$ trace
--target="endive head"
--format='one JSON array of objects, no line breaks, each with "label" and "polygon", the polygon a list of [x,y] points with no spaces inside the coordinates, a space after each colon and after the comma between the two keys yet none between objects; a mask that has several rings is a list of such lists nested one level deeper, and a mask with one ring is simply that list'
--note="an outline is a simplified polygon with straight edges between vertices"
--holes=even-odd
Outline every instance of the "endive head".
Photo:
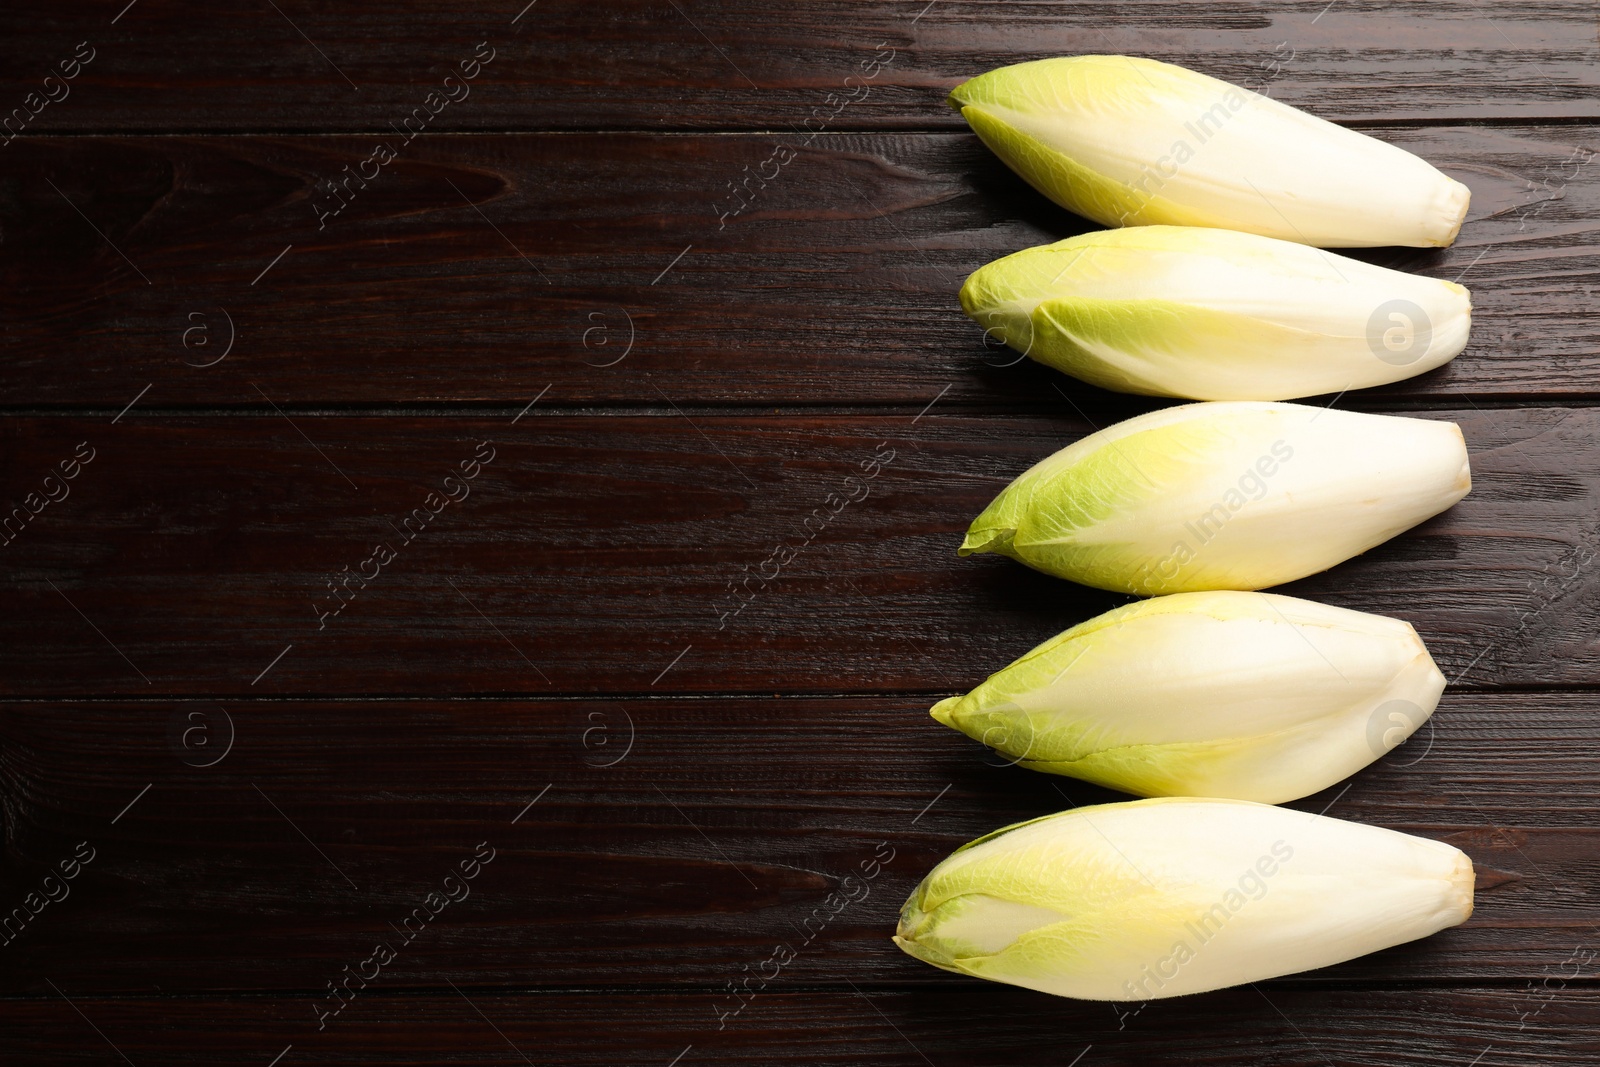
[{"label": "endive head", "polygon": [[1043,571],[1101,588],[1140,595],[1219,589],[1260,589],[1316,573],[1371,548],[1454,504],[1470,490],[1468,458],[1460,430],[1450,423],[1276,403],[1220,402],[1178,406],[1143,415],[1092,434],[1021,473],[972,523],[958,553],[999,552]]},{"label": "endive head", "polygon": [[1278,803],[1309,795],[1337,783],[1406,740],[1434,710],[1446,683],[1412,626],[1402,621],[1274,594],[1217,591],[1175,594],[1130,604],[1089,620],[1043,643],[965,694],[941,701],[930,710],[935,719],[994,749],[1004,760],[1034,770],[1066,775],[1143,796],[1206,796]]},{"label": "endive head", "polygon": [[1109,226],[1161,224],[1231,228],[1323,247],[1375,245],[1446,246],[1453,241],[1467,210],[1469,190],[1410,153],[1226,82],[1170,64],[1122,55],[1086,55],[1034,61],[996,69],[957,86],[948,99],[982,140],[1015,171],[1047,197],[1084,216]]},{"label": "endive head", "polygon": [[895,941],[906,953],[943,969],[1060,995],[1095,1000],[1147,1000],[1210,990],[1321,967],[1427,935],[1465,921],[1472,911],[1473,875],[1470,859],[1449,845],[1386,830],[1286,809],[1235,801],[1171,798],[1083,808],[1008,827],[968,844],[934,868],[903,906]]},{"label": "endive head", "polygon": [[1209,400],[1279,400],[1381,385],[1435,369],[1458,354],[1467,342],[1471,319],[1470,294],[1455,282],[1407,274],[1290,242],[1223,229],[1154,225],[1089,233],[1002,257],[970,275],[959,293],[964,311],[997,339],[1040,362],[1098,386],[1125,392]]}]

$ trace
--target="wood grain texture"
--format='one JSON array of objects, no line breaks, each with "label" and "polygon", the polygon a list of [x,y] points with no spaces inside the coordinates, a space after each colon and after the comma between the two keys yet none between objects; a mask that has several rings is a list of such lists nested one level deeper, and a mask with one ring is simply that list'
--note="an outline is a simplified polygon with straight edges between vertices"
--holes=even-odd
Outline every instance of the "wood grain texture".
[{"label": "wood grain texture", "polygon": [[[695,402],[752,405],[922,404],[949,387],[942,404],[1002,412],[1052,403],[1065,377],[989,345],[955,298],[964,276],[998,256],[1094,228],[1034,194],[968,134],[823,134],[775,174],[771,156],[785,135],[569,135],[400,137],[30,138],[5,149],[13,175],[0,184],[1,403],[15,407],[92,405],[114,414],[149,385],[141,405],[267,410],[253,380],[284,406],[473,403],[515,408],[547,385],[551,404]],[[1586,153],[1600,152],[1596,127],[1382,128],[1371,132],[1432,160],[1473,188],[1474,207],[1457,245],[1445,251],[1378,250],[1361,253],[1386,264],[1470,285],[1476,308],[1472,345],[1448,367],[1367,395],[1374,403],[1524,397],[1596,397],[1600,344],[1591,310],[1600,273],[1600,183]],[[382,142],[401,152],[370,183],[349,178]],[[1129,403],[1089,390],[1085,410]]]},{"label": "wood grain texture", "polygon": [[884,991],[867,986],[824,993],[766,995],[720,1032],[704,995],[675,993],[513,995],[468,989],[400,997],[371,994],[319,1033],[305,1004],[296,1000],[236,997],[95,999],[61,986],[72,1004],[42,985],[39,999],[0,1002],[0,1021],[13,1036],[8,1049],[18,1063],[116,1063],[118,1049],[136,1064],[266,1063],[289,1047],[282,1064],[656,1064],[750,1064],[809,1065],[912,1064],[1062,1067],[1081,1055],[1080,1064],[1128,1067],[1170,1063],[1225,1067],[1430,1067],[1477,1062],[1475,1067],[1523,1067],[1530,1062],[1562,1066],[1592,1063],[1600,1049],[1592,1027],[1600,1006],[1591,984],[1553,981],[1538,987],[1321,991],[1265,986],[1119,1009],[972,983],[946,990]]},{"label": "wood grain texture", "polygon": [[[932,866],[958,846],[999,826],[1074,806],[1128,798],[1069,779],[1022,771],[927,717],[925,698],[478,700],[11,702],[0,708],[0,745],[7,854],[0,899],[7,916],[85,841],[93,853],[64,896],[6,935],[0,994],[33,995],[46,975],[70,992],[150,995],[244,990],[318,993],[386,941],[401,957],[375,990],[480,985],[524,989],[683,987],[701,991],[706,1012],[729,981],[770,972],[760,966],[781,942],[797,953],[771,990],[865,986],[970,990],[974,985],[912,960],[888,942],[901,904]],[[1477,909],[1466,926],[1295,980],[1300,985],[1537,980],[1597,938],[1595,797],[1600,776],[1594,694],[1449,693],[1430,727],[1352,780],[1291,806],[1449,841],[1468,852],[1478,869]],[[405,939],[401,924],[468,859],[493,850],[463,897]]]},{"label": "wood grain texture", "polygon": [[[969,522],[1012,477],[1089,429],[1064,396],[1054,418],[884,415],[733,417],[699,413],[481,418],[303,416],[235,417],[11,418],[0,425],[0,473],[15,508],[84,443],[97,452],[60,502],[45,504],[10,543],[0,598],[0,683],[10,695],[717,692],[952,692],[969,687],[1042,640],[1125,599],[1048,577],[996,556],[957,559],[954,549]],[[1593,685],[1600,676],[1594,591],[1600,473],[1593,448],[1600,410],[1516,408],[1428,412],[1461,425],[1472,453],[1475,490],[1456,508],[1364,556],[1279,591],[1412,620],[1447,675],[1469,686]],[[457,469],[486,447],[495,454],[468,483]],[[773,561],[778,544],[796,553],[785,567]]]},{"label": "wood grain texture", "polygon": [[[65,0],[0,16],[0,443],[0,1044],[5,1064],[962,1064],[1502,1067],[1600,1060],[1600,611],[1593,560],[1600,551],[1600,337],[1592,310],[1600,268],[1600,100],[1593,4],[1278,0],[1247,4],[638,0],[471,5]],[[1013,821],[1121,795],[1009,767],[925,713],[1049,635],[1122,601],[994,558],[955,559],[960,531],[1010,476],[1089,430],[1160,405],[1089,389],[985,344],[954,298],[963,277],[994,257],[1092,228],[1034,194],[981,147],[942,99],[957,82],[1000,64],[1070,52],[1122,52],[1170,60],[1255,88],[1414,151],[1472,187],[1474,209],[1447,251],[1367,250],[1362,257],[1473,288],[1473,344],[1447,369],[1335,404],[1460,422],[1472,451],[1475,491],[1447,515],[1286,592],[1413,620],[1453,684],[1430,725],[1394,754],[1294,807],[1451,841],[1475,860],[1478,908],[1464,927],[1336,967],[1240,990],[1117,1009],[956,978],[906,958],[887,939],[901,901],[959,843]],[[799,953],[742,1011],[732,991],[782,944]],[[397,954],[347,1005],[331,991],[382,942]],[[440,105],[445,77],[493,49],[466,98]],[[43,80],[83,48],[94,53],[68,85]],[[864,897],[824,917],[886,849]],[[761,573],[777,544],[799,551],[774,579]],[[876,461],[865,498],[831,506]],[[780,143],[796,157],[769,177]]]},{"label": "wood grain texture", "polygon": [[98,52],[72,83],[71,96],[40,111],[29,130],[382,129],[410,113],[483,40],[499,52],[470,97],[439,115],[442,129],[796,127],[832,114],[830,94],[854,88],[883,46],[894,58],[869,84],[873,92],[830,121],[857,126],[956,126],[942,99],[954,84],[998,65],[1062,54],[1116,51],[1176,61],[1343,121],[1597,117],[1594,9],[1578,0],[1510,6],[1479,0],[1385,4],[1362,0],[1196,5],[1170,0],[1101,5],[904,0],[896,3],[784,0],[753,10],[732,0],[625,1],[602,9],[574,0],[548,0],[526,10],[523,0],[450,9],[414,0],[386,5],[382,20],[355,2],[216,6],[196,0],[134,6],[72,0],[10,14],[0,57],[0,99],[16,107],[86,38]]}]

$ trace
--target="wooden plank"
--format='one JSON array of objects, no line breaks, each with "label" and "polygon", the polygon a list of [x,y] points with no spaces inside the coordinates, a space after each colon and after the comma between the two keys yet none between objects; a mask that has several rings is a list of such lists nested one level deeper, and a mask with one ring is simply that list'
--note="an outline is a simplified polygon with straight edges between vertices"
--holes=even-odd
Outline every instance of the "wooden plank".
[{"label": "wooden plank", "polygon": [[[822,135],[773,178],[736,197],[731,184],[765,173],[782,136],[506,135],[417,139],[365,186],[348,176],[370,159],[381,137],[29,138],[6,149],[17,176],[0,202],[2,405],[94,405],[113,414],[149,385],[141,404],[268,409],[253,381],[284,405],[519,404],[548,385],[550,403],[848,404],[891,402],[919,407],[948,387],[942,404],[1000,411],[1056,403],[1054,385],[1086,397],[1086,411],[1110,401],[985,340],[955,300],[962,278],[992,258],[1090,228],[1029,190],[968,134]],[[1473,344],[1451,365],[1374,398],[1595,397],[1600,343],[1590,310],[1600,267],[1600,184],[1585,161],[1600,145],[1593,126],[1385,129],[1373,131],[1438,163],[1473,187],[1475,208],[1458,245],[1448,250],[1367,252],[1382,262],[1471,285],[1477,307]],[[327,181],[350,182],[336,197]]]},{"label": "wooden plank", "polygon": [[[959,691],[1046,638],[1124,599],[1047,577],[1001,557],[956,558],[954,549],[970,520],[1012,476],[1088,430],[1064,398],[1055,418],[884,415],[735,417],[670,408],[654,415],[475,417],[222,416],[18,417],[0,422],[0,466],[13,525],[0,606],[0,684],[9,695],[499,693]],[[1461,424],[1473,453],[1475,491],[1450,512],[1330,572],[1281,588],[1285,592],[1413,620],[1448,677],[1470,686],[1593,685],[1600,679],[1595,587],[1598,410],[1591,408],[1518,408],[1428,412]],[[95,454],[70,483],[51,475],[85,448]],[[10,509],[39,507],[18,532]]]},{"label": "wooden plank", "polygon": [[[1196,6],[1169,0],[1115,6],[906,0],[892,5],[785,0],[760,6],[696,0],[667,5],[634,0],[609,5],[602,19],[591,5],[553,0],[527,7],[522,0],[455,11],[412,0],[385,5],[381,15],[360,3],[217,6],[192,0],[156,5],[70,1],[7,13],[0,41],[0,101],[37,112],[24,128],[30,132],[90,130],[384,129],[403,120],[486,42],[495,57],[463,100],[440,109],[434,129],[649,127],[953,126],[959,121],[941,102],[948,88],[991,67],[1059,54],[1118,52],[1180,62],[1345,121],[1600,117],[1595,100],[1593,9],[1578,0],[1552,0],[1513,7],[1477,0],[1390,4],[1351,0],[1329,8],[1324,0]],[[66,85],[43,83],[80,49],[94,58]],[[49,90],[59,103],[30,102],[26,94]],[[857,93],[845,110],[830,94]]]},{"label": "wooden plank", "polygon": [[1177,1063],[1234,1067],[1327,1067],[1328,1063],[1416,1067],[1475,1062],[1477,1067],[1524,1067],[1531,1057],[1550,1065],[1590,1064],[1600,1052],[1593,1025],[1600,1006],[1592,985],[1560,980],[1571,970],[1553,971],[1550,987],[1310,991],[1276,985],[1127,1007],[1077,1002],[953,979],[948,989],[888,993],[869,986],[819,993],[768,995],[754,1002],[745,1015],[719,1032],[705,994],[644,992],[618,996],[571,993],[530,996],[469,989],[400,997],[368,992],[320,1033],[300,1000],[235,997],[98,999],[63,990],[71,1004],[42,985],[39,999],[0,1002],[0,1013],[18,1063],[116,1063],[118,1049],[135,1064],[267,1063],[286,1048],[281,1067],[304,1063],[441,1065],[522,1063],[695,1065],[760,1063],[814,1065],[1001,1063],[1061,1067],[1081,1055],[1081,1064]]},{"label": "wooden plank", "polygon": [[[928,869],[962,843],[1000,826],[1071,806],[1126,799],[1107,790],[1014,768],[926,716],[926,698],[644,698],[592,700],[107,701],[0,706],[0,783],[7,815],[7,858],[0,894],[6,916],[42,890],[56,895],[7,938],[0,994],[35,994],[46,975],[67,991],[164,995],[228,990],[321,992],[385,942],[401,959],[383,989],[481,985],[547,989],[694,986],[704,1006],[785,944],[797,954],[772,992],[856,983],[951,989],[953,978],[904,956],[888,940],[901,904]],[[1310,984],[1536,980],[1594,938],[1599,762],[1593,693],[1449,693],[1431,729],[1357,776],[1294,807],[1453,841],[1479,866],[1477,909],[1465,927],[1299,979]],[[405,924],[430,893],[455,894],[427,923]],[[66,889],[44,880],[75,856],[83,860]],[[464,882],[457,873],[477,855],[490,857]]]}]

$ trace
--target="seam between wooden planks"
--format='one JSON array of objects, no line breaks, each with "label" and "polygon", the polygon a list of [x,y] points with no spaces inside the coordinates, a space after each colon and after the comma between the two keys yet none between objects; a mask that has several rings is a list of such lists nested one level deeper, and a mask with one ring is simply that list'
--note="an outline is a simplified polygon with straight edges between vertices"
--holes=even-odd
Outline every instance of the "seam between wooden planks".
[{"label": "seam between wooden planks", "polygon": [[[115,704],[168,704],[177,701],[227,700],[233,704],[378,703],[579,703],[624,700],[664,703],[715,700],[738,701],[828,701],[893,700],[922,701],[966,691],[958,686],[931,686],[926,688],[871,690],[794,690],[774,692],[769,688],[742,690],[690,690],[666,692],[643,690],[548,691],[518,690],[452,693],[415,691],[318,694],[314,692],[260,695],[225,690],[160,694],[105,692],[89,694],[0,695],[0,705]],[[1555,694],[1574,697],[1600,693],[1600,683],[1517,683],[1502,685],[1453,684],[1446,692],[1482,696]]]},{"label": "seam between wooden planks", "polygon": [[[1382,980],[1274,980],[1256,983],[1272,990],[1324,993],[1427,991],[1464,992],[1495,992],[1525,990],[1529,982],[1549,977],[1545,974],[1521,976],[1471,976]],[[677,997],[726,993],[726,984],[713,985],[690,982],[584,986],[576,985],[471,984],[456,983],[481,994],[503,996],[646,996]],[[81,999],[138,1003],[183,1000],[253,1000],[325,995],[325,991],[296,986],[179,991],[157,994],[87,992]],[[936,977],[924,983],[858,981],[853,984],[867,991],[889,994],[924,995],[933,992],[959,993],[964,989],[977,988],[971,982],[941,985]],[[418,985],[363,990],[364,999],[413,999],[438,996],[454,999],[456,994],[450,985]],[[819,982],[811,984],[795,982],[783,991],[761,994],[772,997],[805,997],[823,995],[855,995],[855,989],[848,983]],[[36,994],[0,994],[0,1005],[58,1001],[53,993]],[[1600,990],[1600,977],[1579,976],[1563,980],[1566,989]]]},{"label": "seam between wooden planks", "polygon": [[[926,403],[893,399],[807,402],[790,400],[781,402],[684,400],[675,407],[662,407],[656,400],[569,402],[549,398],[529,418],[680,418],[686,413],[718,417],[768,420],[916,416]],[[387,404],[302,404],[268,408],[251,404],[223,407],[213,405],[142,407],[130,415],[130,421],[156,419],[321,417],[336,418],[502,419],[517,415],[524,405],[497,401],[467,402],[433,405],[398,402]],[[1485,394],[1451,391],[1434,394],[1386,398],[1371,396],[1350,397],[1343,410],[1385,412],[1488,410],[1582,410],[1600,407],[1600,392],[1585,394],[1535,393]],[[1061,414],[1060,404],[952,399],[941,403],[942,418],[1044,417]],[[114,406],[88,405],[0,405],[0,418],[111,418],[121,413]],[[1288,402],[1316,406],[1321,398],[1309,397]],[[1157,398],[1128,397],[1130,404]]]},{"label": "seam between wooden planks", "polygon": [[[355,124],[349,127],[329,126],[239,127],[219,126],[116,126],[26,130],[15,134],[14,141],[60,138],[138,137],[311,137],[388,136],[392,130]],[[763,125],[737,126],[663,124],[659,126],[618,125],[564,126],[514,125],[427,131],[425,138],[483,136],[581,136],[586,135],[712,137],[794,136],[793,127]],[[1389,116],[1329,119],[1333,124],[1351,129],[1455,127],[1575,126],[1600,124],[1600,109],[1589,114],[1536,114]],[[822,137],[879,134],[975,136],[964,123],[933,124],[909,120],[903,123],[890,120],[877,123],[833,126],[817,135]]]}]

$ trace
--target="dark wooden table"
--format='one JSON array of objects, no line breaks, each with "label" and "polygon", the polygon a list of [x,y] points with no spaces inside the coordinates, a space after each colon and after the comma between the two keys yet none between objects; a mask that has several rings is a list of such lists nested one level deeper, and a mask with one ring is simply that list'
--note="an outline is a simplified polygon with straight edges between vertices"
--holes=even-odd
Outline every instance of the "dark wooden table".
[{"label": "dark wooden table", "polygon": [[[1598,27],[1593,3],[1460,0],[1088,4],[814,0],[490,4],[57,0],[0,14],[0,303],[4,581],[0,583],[1,1061],[10,1064],[915,1064],[1520,1065],[1600,1062],[1600,628],[1600,318]],[[1465,927],[1337,967],[1241,990],[1119,1009],[963,980],[905,958],[888,940],[900,902],[931,865],[960,843],[1007,822],[1117,795],[1010,768],[926,716],[927,706],[1119,599],[954,549],[968,520],[1010,476],[1069,440],[1155,404],[1093,390],[987,347],[954,301],[961,278],[992,257],[1091,228],[1031,192],[983,149],[941,99],[962,78],[1022,58],[1100,50],[1169,59],[1252,87],[1416,151],[1473,188],[1473,210],[1455,248],[1361,254],[1474,289],[1474,342],[1443,370],[1337,404],[1459,421],[1473,453],[1474,493],[1442,518],[1287,592],[1413,620],[1453,683],[1429,729],[1351,781],[1294,806],[1455,842],[1479,865],[1478,911]]]}]

